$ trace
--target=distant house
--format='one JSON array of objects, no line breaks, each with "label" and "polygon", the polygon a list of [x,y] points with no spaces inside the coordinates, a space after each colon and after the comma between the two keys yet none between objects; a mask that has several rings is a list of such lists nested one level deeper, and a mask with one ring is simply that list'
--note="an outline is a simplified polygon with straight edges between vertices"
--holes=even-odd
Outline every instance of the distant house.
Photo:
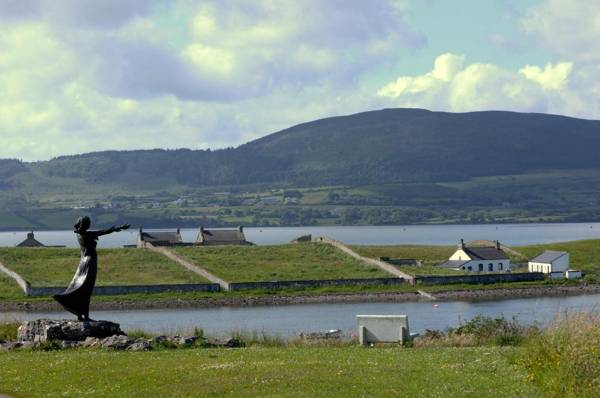
[{"label": "distant house", "polygon": [[146,244],[150,244],[153,246],[171,246],[184,245],[180,232],[180,229],[178,228],[173,232],[145,232],[140,226],[137,241],[137,247],[141,248],[146,246]]},{"label": "distant house", "polygon": [[26,239],[20,243],[15,246],[17,247],[44,247],[45,245],[35,239],[33,230],[32,232],[28,233]]},{"label": "distant house", "polygon": [[494,247],[475,247],[471,246],[467,247],[462,239],[455,253],[444,263],[440,264],[440,267],[469,272],[505,272],[510,270],[510,259],[502,249],[500,244],[497,240]]},{"label": "distant house", "polygon": [[563,251],[545,251],[528,262],[528,270],[531,272],[542,272],[546,274],[560,273],[561,274],[569,269],[570,258],[568,253]]},{"label": "distant house", "polygon": [[16,245],[16,247],[25,248],[50,247],[53,248],[62,248],[66,247],[63,245],[59,245],[47,246],[35,239],[34,233],[33,231],[29,233],[28,233],[26,239],[20,243]]},{"label": "distant house", "polygon": [[201,226],[200,228],[196,243],[198,245],[252,245],[252,243],[247,241],[242,226],[235,229],[207,229]]}]

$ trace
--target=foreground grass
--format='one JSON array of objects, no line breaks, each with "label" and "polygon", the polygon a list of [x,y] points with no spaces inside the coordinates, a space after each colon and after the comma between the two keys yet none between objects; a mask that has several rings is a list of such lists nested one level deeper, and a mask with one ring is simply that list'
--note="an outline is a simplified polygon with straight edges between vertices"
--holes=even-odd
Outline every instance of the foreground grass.
[{"label": "foreground grass", "polygon": [[296,244],[270,246],[235,246],[213,247],[186,247],[172,248],[175,252],[198,264],[218,276],[232,282],[263,281],[292,280],[391,277],[389,274],[377,268],[368,266],[362,262],[354,259],[329,245],[314,243]]},{"label": "foreground grass", "polygon": [[600,396],[600,312],[567,314],[564,318],[558,319],[547,329],[534,339],[529,339],[523,348],[518,354],[514,362],[527,370],[529,379],[542,387],[550,397],[593,398]]},{"label": "foreground grass", "polygon": [[[164,284],[191,283],[203,283],[207,281],[203,278],[189,271],[173,261],[157,253],[142,249],[135,249],[98,249],[99,267],[97,285]],[[21,275],[34,286],[66,286],[72,278],[80,258],[80,253],[78,249],[58,248],[0,248],[0,260],[8,267]]]},{"label": "foreground grass", "polygon": [[233,350],[211,349],[195,349],[138,353],[95,351],[28,352],[0,353],[0,393],[6,393],[16,397],[64,396],[69,397],[122,397],[137,396],[170,397],[224,396],[239,397],[289,396],[294,397],[342,397],[365,396],[390,397],[529,397],[540,396],[534,385],[525,383],[525,373],[508,362],[507,357],[515,349],[492,347],[420,349],[406,349],[395,347],[369,349],[353,347],[251,348]]}]

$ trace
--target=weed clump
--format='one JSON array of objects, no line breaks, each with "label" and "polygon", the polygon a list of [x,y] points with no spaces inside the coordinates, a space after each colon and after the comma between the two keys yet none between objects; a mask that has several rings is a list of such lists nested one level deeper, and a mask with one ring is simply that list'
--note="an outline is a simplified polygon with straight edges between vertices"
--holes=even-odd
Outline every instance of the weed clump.
[{"label": "weed clump", "polygon": [[598,397],[600,390],[600,312],[588,313],[566,314],[562,317],[555,319],[551,325],[534,339],[530,339],[524,346],[515,362],[527,369],[529,381],[537,382],[551,397]]}]

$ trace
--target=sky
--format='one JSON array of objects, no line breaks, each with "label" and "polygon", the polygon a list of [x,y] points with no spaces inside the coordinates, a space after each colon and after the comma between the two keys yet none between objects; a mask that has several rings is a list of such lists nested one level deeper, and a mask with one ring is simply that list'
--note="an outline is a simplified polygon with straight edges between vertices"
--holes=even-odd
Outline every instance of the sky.
[{"label": "sky", "polygon": [[0,0],[0,158],[15,158],[30,161],[93,151],[163,148],[215,149],[236,146],[287,127],[319,118],[385,108],[410,107],[455,112],[498,110],[548,113],[600,120],[600,1],[590,0],[190,0]]}]

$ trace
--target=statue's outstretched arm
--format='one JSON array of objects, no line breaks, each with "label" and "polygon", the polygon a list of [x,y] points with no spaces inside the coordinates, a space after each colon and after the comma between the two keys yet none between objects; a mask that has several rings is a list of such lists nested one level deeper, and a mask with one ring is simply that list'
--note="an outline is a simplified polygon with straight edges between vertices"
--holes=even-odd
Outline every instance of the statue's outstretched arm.
[{"label": "statue's outstretched arm", "polygon": [[131,226],[128,224],[124,224],[120,226],[113,226],[107,229],[101,230],[88,231],[88,234],[90,234],[95,237],[97,237],[113,233],[114,232],[118,232],[125,229],[127,229]]}]

